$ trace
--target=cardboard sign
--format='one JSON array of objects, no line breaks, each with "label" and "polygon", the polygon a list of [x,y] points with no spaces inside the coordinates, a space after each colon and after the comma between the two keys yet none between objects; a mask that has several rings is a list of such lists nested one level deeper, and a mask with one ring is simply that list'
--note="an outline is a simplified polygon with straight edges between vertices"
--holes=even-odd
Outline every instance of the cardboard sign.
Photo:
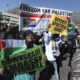
[{"label": "cardboard sign", "polygon": [[67,35],[67,30],[68,24],[68,20],[65,18],[56,14],[54,14],[52,15],[51,24],[51,29],[50,27],[49,31],[57,34]]},{"label": "cardboard sign", "polygon": [[32,48],[29,49],[23,52],[16,54],[11,57],[9,57],[5,59],[0,60],[0,68],[2,68],[7,72],[20,73],[28,72],[32,72],[37,70],[45,68],[45,64],[44,59],[43,61],[44,55],[42,50],[42,46],[40,44],[39,46]]}]

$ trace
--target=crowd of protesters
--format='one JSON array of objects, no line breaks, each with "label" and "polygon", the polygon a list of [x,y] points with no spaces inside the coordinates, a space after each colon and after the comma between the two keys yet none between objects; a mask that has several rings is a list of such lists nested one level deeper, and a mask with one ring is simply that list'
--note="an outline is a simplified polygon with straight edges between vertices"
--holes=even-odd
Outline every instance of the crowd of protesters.
[{"label": "crowd of protesters", "polygon": [[[24,31],[26,32],[22,31],[24,32],[19,32],[17,36],[17,39],[25,39],[25,49],[27,49],[31,48],[40,44],[42,44],[43,48],[43,51],[45,55],[45,59],[44,59],[46,64],[46,68],[41,71],[40,70],[40,75],[38,80],[50,80],[51,77],[52,79],[53,80],[60,80],[59,77],[59,68],[61,64],[61,60],[63,55],[66,53],[70,53],[70,60],[69,65],[70,67],[72,56],[73,58],[73,53],[75,53],[76,49],[76,45],[77,43],[77,48],[79,48],[80,46],[80,36],[76,29],[75,30],[71,30],[69,31],[68,29],[69,34],[68,38],[68,42],[66,39],[64,42],[64,36],[60,35],[61,34],[57,34],[50,32],[49,33],[49,29],[51,25],[52,24],[48,24],[47,29],[46,31],[42,31],[41,34],[42,35],[37,35],[30,30]],[[35,80],[35,76],[36,72],[28,73],[18,74],[10,75],[12,74],[7,75],[3,73],[5,73],[5,71],[0,69],[0,80]],[[12,38],[12,36],[10,37],[9,35],[9,38]]]}]

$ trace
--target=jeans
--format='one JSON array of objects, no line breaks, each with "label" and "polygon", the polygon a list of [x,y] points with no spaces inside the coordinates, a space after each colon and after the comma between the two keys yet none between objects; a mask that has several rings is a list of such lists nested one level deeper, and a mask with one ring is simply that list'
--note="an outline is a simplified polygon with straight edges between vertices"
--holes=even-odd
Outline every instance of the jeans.
[{"label": "jeans", "polygon": [[56,61],[51,61],[51,62],[53,65],[55,69],[55,71],[53,75],[52,76],[52,80],[59,80],[58,72],[57,69],[57,65]]}]

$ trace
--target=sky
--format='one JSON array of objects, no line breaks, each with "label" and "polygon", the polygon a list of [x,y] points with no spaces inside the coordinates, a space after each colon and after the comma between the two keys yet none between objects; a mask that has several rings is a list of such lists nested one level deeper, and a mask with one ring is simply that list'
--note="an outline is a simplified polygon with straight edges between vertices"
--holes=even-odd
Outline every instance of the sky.
[{"label": "sky", "polygon": [[12,8],[19,7],[20,1],[29,5],[39,7],[43,7],[56,9],[65,10],[76,12],[80,12],[80,0],[0,0],[0,11],[4,11],[8,10]]}]

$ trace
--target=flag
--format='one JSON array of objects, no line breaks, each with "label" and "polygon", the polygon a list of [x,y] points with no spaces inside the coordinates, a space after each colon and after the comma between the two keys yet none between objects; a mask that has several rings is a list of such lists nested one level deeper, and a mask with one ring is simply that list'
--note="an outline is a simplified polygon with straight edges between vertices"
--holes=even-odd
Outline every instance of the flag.
[{"label": "flag", "polygon": [[0,51],[5,47],[6,43],[4,41],[0,40]]},{"label": "flag", "polygon": [[23,22],[24,23],[24,27],[36,27],[36,19],[24,19]]},{"label": "flag", "polygon": [[30,23],[28,26],[29,27],[35,27],[36,25],[36,19],[29,19]]},{"label": "flag", "polygon": [[0,40],[0,58],[4,58],[10,56],[12,56],[19,53],[23,51],[25,51],[24,44],[25,44],[25,40],[19,40],[11,39],[8,39],[4,40]]},{"label": "flag", "polygon": [[68,23],[71,23],[71,18],[70,17],[66,17],[66,18],[68,21]]},{"label": "flag", "polygon": [[3,50],[6,44],[3,40],[0,40],[0,57],[3,58],[4,58],[4,53],[3,55],[4,51],[5,50]]},{"label": "flag", "polygon": [[75,25],[72,24],[68,24],[68,27],[71,29],[75,29]]}]

